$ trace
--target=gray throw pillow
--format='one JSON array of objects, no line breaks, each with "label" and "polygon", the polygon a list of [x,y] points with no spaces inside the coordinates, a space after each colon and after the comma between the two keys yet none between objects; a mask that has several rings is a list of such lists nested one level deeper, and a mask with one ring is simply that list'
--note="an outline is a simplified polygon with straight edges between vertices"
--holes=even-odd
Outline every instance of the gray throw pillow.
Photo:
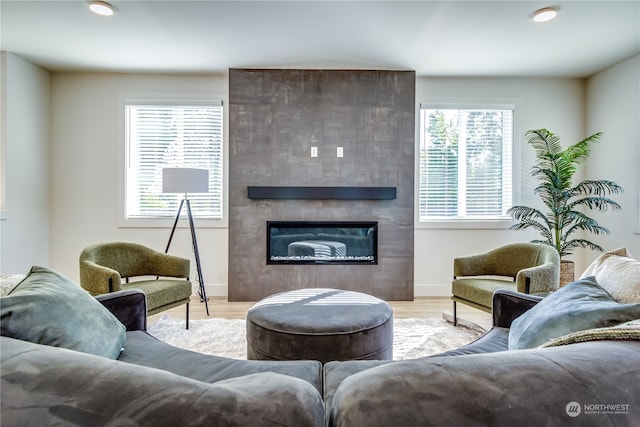
[{"label": "gray throw pillow", "polygon": [[612,296],[597,283],[595,277],[589,276],[567,285],[559,289],[545,298],[529,310],[513,321],[510,329],[508,343],[509,349],[524,349],[537,347],[552,339],[556,338],[575,332],[589,329],[613,326],[621,323],[640,318],[640,304],[621,304],[614,300]]},{"label": "gray throw pillow", "polygon": [[26,277],[6,296],[1,298],[0,307],[1,335],[45,345],[60,347],[110,358],[117,359],[124,345],[126,334],[125,327],[101,304],[77,284],[61,274],[47,268],[34,266]]}]

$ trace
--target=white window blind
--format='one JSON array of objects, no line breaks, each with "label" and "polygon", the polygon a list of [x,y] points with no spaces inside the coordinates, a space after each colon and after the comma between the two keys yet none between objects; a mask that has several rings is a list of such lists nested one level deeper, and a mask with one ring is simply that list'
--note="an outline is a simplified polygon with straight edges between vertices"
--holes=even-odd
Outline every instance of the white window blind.
[{"label": "white window blind", "polygon": [[182,195],[162,193],[162,169],[172,167],[189,167],[209,170],[209,193],[189,194],[193,217],[221,219],[223,210],[223,110],[221,101],[215,105],[125,105],[126,123],[126,206],[125,210],[127,219],[142,219],[175,217]]},{"label": "white window blind", "polygon": [[422,106],[420,117],[420,164],[419,211],[420,221],[443,220],[488,220],[509,218],[505,211],[513,205],[512,187],[513,109],[504,109],[478,108],[472,109],[426,108]]}]

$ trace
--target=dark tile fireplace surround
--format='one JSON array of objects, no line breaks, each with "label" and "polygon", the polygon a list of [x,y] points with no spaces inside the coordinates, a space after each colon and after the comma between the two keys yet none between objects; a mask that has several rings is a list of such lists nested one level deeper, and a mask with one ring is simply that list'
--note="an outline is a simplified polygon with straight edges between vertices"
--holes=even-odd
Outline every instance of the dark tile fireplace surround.
[{"label": "dark tile fireplace surround", "polygon": [[[368,293],[387,300],[413,300],[413,210],[415,115],[415,73],[410,71],[348,70],[233,69],[229,72],[229,181],[230,185],[228,294],[230,301],[255,301],[277,292],[310,287],[330,287]],[[294,256],[320,258],[321,262],[268,262],[268,224],[284,223],[321,224],[331,232],[287,241],[279,239]],[[375,262],[361,254],[365,233],[375,224]],[[311,147],[317,147],[317,157],[311,157]],[[338,146],[343,148],[343,157],[337,157]],[[338,231],[332,224],[347,225]],[[326,256],[338,258],[321,260]]]}]

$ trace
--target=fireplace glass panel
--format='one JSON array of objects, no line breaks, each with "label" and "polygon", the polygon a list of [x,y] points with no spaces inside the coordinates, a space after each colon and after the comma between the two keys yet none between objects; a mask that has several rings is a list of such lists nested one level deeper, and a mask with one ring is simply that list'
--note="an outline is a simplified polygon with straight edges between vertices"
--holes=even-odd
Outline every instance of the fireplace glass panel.
[{"label": "fireplace glass panel", "polygon": [[268,221],[267,226],[267,264],[377,264],[377,222],[308,222]]}]

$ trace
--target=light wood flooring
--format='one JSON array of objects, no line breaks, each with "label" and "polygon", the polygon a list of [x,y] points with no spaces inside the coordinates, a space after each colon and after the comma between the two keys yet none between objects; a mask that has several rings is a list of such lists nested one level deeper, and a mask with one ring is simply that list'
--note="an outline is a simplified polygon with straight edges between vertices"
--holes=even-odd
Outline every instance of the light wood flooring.
[{"label": "light wood flooring", "polygon": [[[418,297],[411,301],[389,301],[393,309],[395,318],[441,318],[444,313],[452,314],[452,301],[447,297]],[[208,302],[210,318],[245,319],[247,311],[253,304],[253,302],[230,302],[224,297],[210,297]],[[476,324],[486,329],[491,328],[491,314],[457,303],[458,317],[462,319]],[[199,297],[193,296],[190,305],[190,320],[206,319],[207,315],[204,303],[200,302]],[[185,306],[180,306],[149,317],[148,321],[150,326],[165,313],[177,319],[185,319]]]}]

